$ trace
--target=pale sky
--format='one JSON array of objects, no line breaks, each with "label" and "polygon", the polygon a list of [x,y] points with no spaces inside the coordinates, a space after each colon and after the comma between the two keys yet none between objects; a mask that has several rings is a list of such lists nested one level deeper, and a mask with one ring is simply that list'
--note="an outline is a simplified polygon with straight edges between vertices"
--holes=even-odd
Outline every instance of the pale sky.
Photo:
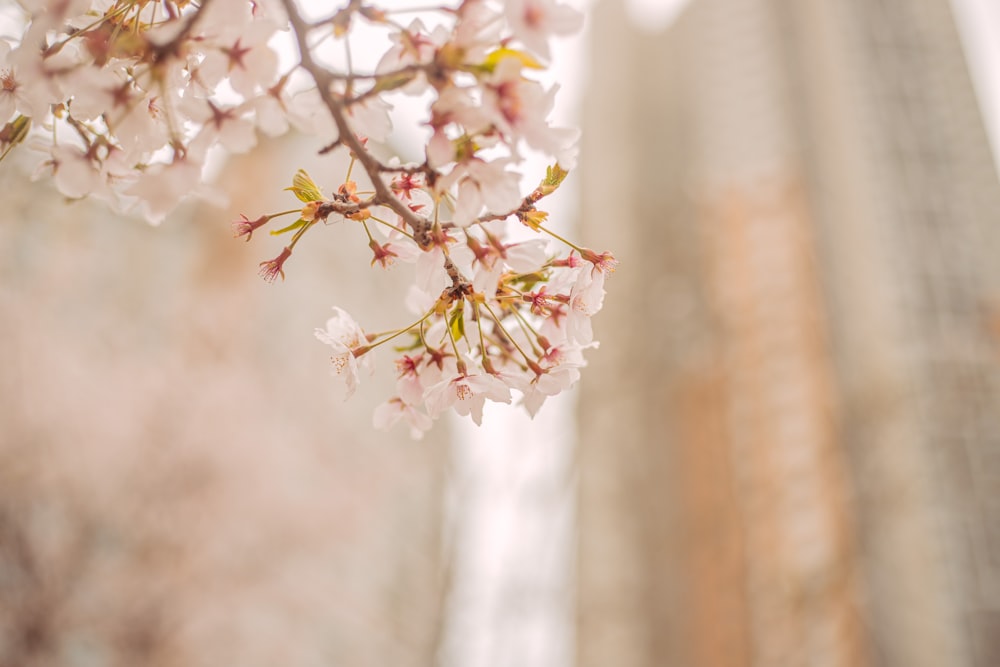
[{"label": "pale sky", "polygon": [[964,38],[967,56],[981,106],[986,127],[991,140],[995,162],[1000,162],[1000,3],[996,0],[952,0],[955,10],[958,27]]}]

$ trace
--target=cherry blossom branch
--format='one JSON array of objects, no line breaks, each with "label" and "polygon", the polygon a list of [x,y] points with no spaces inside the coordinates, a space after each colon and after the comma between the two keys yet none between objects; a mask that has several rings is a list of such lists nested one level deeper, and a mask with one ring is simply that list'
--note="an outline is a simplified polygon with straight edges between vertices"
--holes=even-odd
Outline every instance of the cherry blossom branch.
[{"label": "cherry blossom branch", "polygon": [[376,192],[376,201],[387,206],[400,216],[413,231],[414,238],[423,249],[429,247],[432,242],[430,237],[431,223],[425,218],[419,217],[395,196],[380,177],[380,164],[365,148],[351,130],[346,120],[341,103],[334,96],[330,88],[334,78],[330,72],[315,61],[306,41],[306,36],[310,28],[301,17],[294,0],[281,0],[289,18],[300,53],[300,61],[302,68],[308,72],[316,84],[321,98],[333,118],[338,130],[340,142],[348,147],[361,163],[371,180]]},{"label": "cherry blossom branch", "polygon": [[[350,149],[352,154],[362,165],[371,180],[376,192],[374,199],[377,203],[387,206],[402,218],[413,231],[413,238],[421,248],[428,249],[433,244],[431,221],[417,215],[393,193],[380,176],[383,166],[366,148],[349,127],[344,112],[345,104],[337,100],[331,89],[334,77],[328,70],[317,63],[309,50],[306,37],[310,28],[301,17],[294,0],[282,0],[290,21],[300,53],[301,66],[310,74],[316,84],[321,98],[333,118],[338,130],[339,141]],[[471,283],[461,272],[447,254],[444,259],[444,267],[453,284],[453,290],[457,293],[463,293],[468,290]]]},{"label": "cherry blossom branch", "polygon": [[[603,307],[605,281],[618,264],[610,252],[594,252],[550,231],[547,214],[537,204],[557,189],[574,162],[576,132],[549,124],[553,90],[534,77],[549,57],[549,38],[579,30],[583,17],[557,0],[520,0],[506,4],[466,0],[454,8],[432,7],[447,20],[429,31],[416,16],[406,27],[370,0],[349,0],[331,16],[309,24],[294,0],[228,0],[223,13],[209,0],[198,5],[174,0],[155,3],[126,0],[32,0],[47,9],[31,18],[19,46],[0,40],[0,150],[23,144],[47,153],[41,164],[67,198],[102,197],[121,209],[139,208],[149,222],[159,222],[199,185],[209,148],[240,154],[255,146],[258,131],[277,136],[291,127],[327,140],[320,154],[345,147],[352,158],[342,181],[329,196],[303,169],[295,172],[290,189],[301,207],[232,221],[233,236],[247,238],[276,218],[295,217],[269,235],[291,235],[275,258],[260,263],[259,274],[269,281],[285,277],[284,265],[309,230],[337,222],[362,224],[374,267],[389,268],[397,261],[415,265],[407,306],[423,316],[412,325],[371,337],[339,307],[316,337],[333,348],[331,367],[353,393],[377,346],[400,340],[396,394],[375,411],[375,425],[388,426],[403,418],[417,437],[449,407],[480,424],[485,400],[510,403],[514,394],[532,416],[547,398],[577,382],[585,348],[594,346],[590,318]],[[381,162],[367,146],[384,140],[391,125],[386,92],[414,99],[430,91],[427,110],[431,132],[421,164]],[[354,72],[348,36],[361,20],[386,33],[390,45],[371,74]],[[523,149],[543,152],[555,160],[538,186],[525,197],[520,182]],[[299,63],[283,73],[272,41],[283,9],[299,52]],[[331,36],[347,49],[346,73],[320,63],[315,47]],[[507,234],[514,218],[540,236],[514,243]],[[292,74],[300,68],[315,87],[300,91]],[[569,245],[569,255],[552,252],[547,234]],[[360,191],[353,175],[364,169],[372,189]],[[39,34],[55,42],[46,51],[38,47]],[[82,48],[62,48],[82,35]],[[42,140],[26,142],[29,131]]]},{"label": "cherry blossom branch", "polygon": [[327,70],[331,79],[340,81],[353,80],[373,80],[382,82],[382,88],[376,92],[384,92],[404,84],[397,83],[401,80],[410,79],[421,73],[428,75],[436,70],[434,63],[418,63],[409,65],[390,71],[378,73],[363,73],[343,74]]}]

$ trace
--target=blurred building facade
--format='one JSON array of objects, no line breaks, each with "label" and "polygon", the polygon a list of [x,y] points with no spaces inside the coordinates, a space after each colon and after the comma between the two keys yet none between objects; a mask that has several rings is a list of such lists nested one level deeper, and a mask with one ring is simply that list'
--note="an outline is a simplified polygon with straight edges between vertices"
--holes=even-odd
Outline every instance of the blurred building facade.
[{"label": "blurred building facade", "polygon": [[695,0],[665,35],[646,35],[627,26],[617,3],[604,1],[595,9],[582,164],[584,237],[590,245],[614,249],[622,261],[600,322],[602,346],[583,381],[581,418],[578,595],[580,666],[986,666],[1000,664],[1000,188],[947,0]]}]

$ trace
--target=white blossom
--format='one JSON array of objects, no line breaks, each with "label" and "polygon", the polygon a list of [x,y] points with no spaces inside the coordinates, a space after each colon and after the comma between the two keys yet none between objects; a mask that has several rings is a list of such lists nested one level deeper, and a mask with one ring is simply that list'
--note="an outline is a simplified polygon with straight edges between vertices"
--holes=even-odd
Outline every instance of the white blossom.
[{"label": "white blossom", "polygon": [[453,408],[461,416],[471,416],[476,425],[481,425],[483,409],[487,398],[496,402],[511,403],[510,389],[497,378],[488,374],[460,374],[451,378],[445,379],[431,387],[427,390],[425,400],[430,416],[436,417],[449,408]]},{"label": "white blossom", "polygon": [[[364,332],[358,323],[348,314],[338,307],[334,307],[334,316],[327,321],[325,329],[316,329],[315,334],[318,339],[334,349],[331,355],[332,373],[341,377],[345,380],[347,390],[345,399],[350,397],[355,392],[359,382],[359,363],[354,353],[367,343]],[[362,363],[370,368],[371,356],[366,356]]]},{"label": "white blossom", "polygon": [[[0,150],[5,155],[22,144],[42,154],[39,170],[65,198],[96,197],[157,224],[192,195],[222,200],[202,179],[207,156],[247,152],[257,144],[257,132],[278,137],[293,128],[312,139],[317,153],[351,154],[345,174],[326,169],[316,181],[302,169],[293,174],[289,206],[231,216],[238,238],[285,236],[276,257],[260,263],[259,274],[269,282],[292,273],[299,241],[325,233],[343,235],[345,245],[361,238],[371,265],[401,273],[408,290],[397,301],[405,319],[401,328],[370,335],[340,307],[315,336],[331,348],[332,373],[343,380],[348,397],[358,389],[360,368],[372,369],[374,355],[397,349],[395,392],[375,410],[374,424],[383,429],[402,421],[419,438],[441,414],[452,409],[480,424],[486,400],[510,404],[513,394],[532,417],[548,397],[570,388],[579,378],[585,348],[594,347],[591,318],[604,306],[606,280],[618,263],[610,253],[595,253],[548,230],[548,198],[575,164],[577,131],[549,122],[558,86],[546,87],[532,77],[551,58],[551,39],[579,30],[583,16],[555,0],[466,0],[430,19],[398,24],[390,2],[342,3],[330,23],[316,23],[302,35],[296,7],[279,0],[215,0],[201,4],[178,0],[123,5],[112,0],[19,0],[28,13],[19,41],[0,40]],[[386,142],[392,130],[393,104],[420,103],[427,140],[405,165]],[[356,47],[348,38],[358,25],[381,34],[385,50],[364,64],[329,57],[328,45]],[[551,165],[538,188],[522,187],[526,151],[545,153]],[[304,44],[298,59],[279,56],[279,41]],[[530,241],[509,232],[514,226],[540,234]]]},{"label": "white blossom", "polygon": [[573,34],[582,28],[583,16],[579,11],[567,5],[550,0],[504,0],[504,11],[515,37],[531,50],[548,61],[550,57],[549,40],[550,36],[563,36]]}]

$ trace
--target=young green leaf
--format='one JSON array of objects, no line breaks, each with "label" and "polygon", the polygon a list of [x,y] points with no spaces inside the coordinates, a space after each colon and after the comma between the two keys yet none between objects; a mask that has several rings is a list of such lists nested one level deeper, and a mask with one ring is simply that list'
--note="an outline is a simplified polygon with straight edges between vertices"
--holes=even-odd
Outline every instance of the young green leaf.
[{"label": "young green leaf", "polygon": [[309,202],[323,200],[324,198],[319,188],[305,170],[299,169],[293,178],[293,182],[292,186],[285,189],[293,192],[300,201],[307,203]]},{"label": "young green leaf", "polygon": [[464,326],[464,319],[463,315],[464,311],[464,306],[460,300],[459,304],[452,313],[449,319],[449,325],[452,337],[456,341],[464,337],[465,333]]},{"label": "young green leaf", "polygon": [[269,231],[271,235],[275,236],[292,231],[300,228],[307,224],[306,220],[300,218],[293,223],[283,228],[276,230]]}]

